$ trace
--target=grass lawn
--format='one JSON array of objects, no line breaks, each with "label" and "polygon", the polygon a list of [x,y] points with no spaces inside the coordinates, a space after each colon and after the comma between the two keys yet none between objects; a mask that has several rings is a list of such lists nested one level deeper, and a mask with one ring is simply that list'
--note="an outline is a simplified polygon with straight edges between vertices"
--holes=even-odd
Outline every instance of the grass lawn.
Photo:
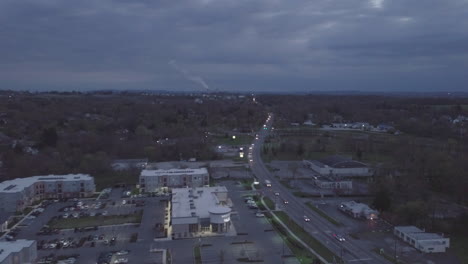
[{"label": "grass lawn", "polygon": [[264,201],[268,208],[270,208],[270,210],[275,210],[275,204],[270,198],[266,197],[264,197]]},{"label": "grass lawn", "polygon": [[306,205],[313,210],[322,217],[327,220],[331,223],[335,225],[336,226],[341,226],[342,224],[333,218],[329,216],[324,212],[320,209],[315,206],[309,202],[306,202]]},{"label": "grass lawn", "polygon": [[315,250],[318,254],[330,262],[333,262],[334,258],[339,262],[342,260],[337,256],[327,248],[319,241],[306,232],[303,228],[290,218],[286,213],[282,212],[275,212],[275,215],[297,236],[310,247]]},{"label": "grass lawn", "polygon": [[124,215],[116,216],[118,215],[98,216],[92,216],[77,218],[71,218],[51,220],[48,225],[52,228],[65,229],[79,228],[99,226],[114,225],[129,223],[140,223],[142,218],[142,211],[138,212],[140,213],[134,214]]},{"label": "grass lawn", "polygon": [[201,254],[200,245],[199,247],[198,245],[194,247],[194,252],[195,264],[202,264]]},{"label": "grass lawn", "polygon": [[451,248],[449,250],[454,252],[456,254],[459,259],[461,263],[468,263],[468,237],[460,236],[451,236],[450,239]]}]

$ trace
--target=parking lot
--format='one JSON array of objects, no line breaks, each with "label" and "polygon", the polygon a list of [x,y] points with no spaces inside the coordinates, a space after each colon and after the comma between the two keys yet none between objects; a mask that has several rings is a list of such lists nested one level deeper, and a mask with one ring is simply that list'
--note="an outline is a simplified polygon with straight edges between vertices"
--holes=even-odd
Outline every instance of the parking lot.
[{"label": "parking lot", "polygon": [[[44,203],[12,232],[13,239],[29,239],[36,240],[38,245],[38,255],[43,263],[50,263],[46,260],[58,256],[75,259],[75,263],[81,263],[85,264],[112,261],[112,263],[161,263],[161,254],[157,253],[147,254],[151,249],[151,243],[155,237],[163,235],[167,216],[167,196],[159,197],[122,197],[122,189],[114,189],[106,199],[86,199],[63,201],[52,201]],[[117,221],[117,225],[112,223]],[[67,228],[72,226],[77,228]]]}]

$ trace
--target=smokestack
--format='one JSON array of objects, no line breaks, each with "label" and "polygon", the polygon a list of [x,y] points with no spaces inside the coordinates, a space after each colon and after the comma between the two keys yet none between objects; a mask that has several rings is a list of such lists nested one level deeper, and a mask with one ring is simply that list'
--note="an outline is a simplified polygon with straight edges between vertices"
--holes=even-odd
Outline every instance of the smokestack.
[{"label": "smokestack", "polygon": [[210,91],[211,90],[205,81],[200,76],[196,76],[192,75],[185,69],[181,67],[177,64],[175,60],[172,60],[167,63],[183,75],[185,79],[189,80],[203,87],[206,91]]}]

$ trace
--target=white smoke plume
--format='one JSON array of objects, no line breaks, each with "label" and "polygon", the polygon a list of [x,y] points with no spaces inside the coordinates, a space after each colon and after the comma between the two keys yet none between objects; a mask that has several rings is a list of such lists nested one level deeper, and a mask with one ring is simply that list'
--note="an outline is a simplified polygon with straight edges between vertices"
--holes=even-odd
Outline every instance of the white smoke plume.
[{"label": "white smoke plume", "polygon": [[192,75],[186,70],[178,65],[175,60],[171,60],[170,62],[169,60],[169,65],[170,65],[175,69],[181,73],[186,79],[191,81],[202,86],[205,90],[210,91],[210,89],[206,82],[201,77]]}]

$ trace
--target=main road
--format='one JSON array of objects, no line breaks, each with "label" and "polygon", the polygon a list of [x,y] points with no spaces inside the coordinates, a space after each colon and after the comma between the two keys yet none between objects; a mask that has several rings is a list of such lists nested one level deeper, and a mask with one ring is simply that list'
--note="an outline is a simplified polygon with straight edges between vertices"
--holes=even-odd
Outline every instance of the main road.
[{"label": "main road", "polygon": [[[362,242],[350,239],[343,241],[338,241],[332,234],[339,234],[343,231],[343,227],[336,227],[325,219],[309,208],[299,199],[295,196],[274,177],[266,167],[261,158],[261,152],[265,137],[272,131],[273,114],[269,114],[267,119],[261,130],[258,133],[254,142],[249,149],[248,156],[250,168],[262,185],[267,180],[271,181],[272,187],[263,192],[263,195],[271,199],[281,206],[283,211],[285,212],[300,225],[310,234],[337,255],[343,259],[344,263],[364,263],[368,264],[381,263],[390,263],[372,251],[372,247]],[[307,222],[304,220],[305,216],[311,219]],[[287,205],[282,201],[288,201]]]}]

